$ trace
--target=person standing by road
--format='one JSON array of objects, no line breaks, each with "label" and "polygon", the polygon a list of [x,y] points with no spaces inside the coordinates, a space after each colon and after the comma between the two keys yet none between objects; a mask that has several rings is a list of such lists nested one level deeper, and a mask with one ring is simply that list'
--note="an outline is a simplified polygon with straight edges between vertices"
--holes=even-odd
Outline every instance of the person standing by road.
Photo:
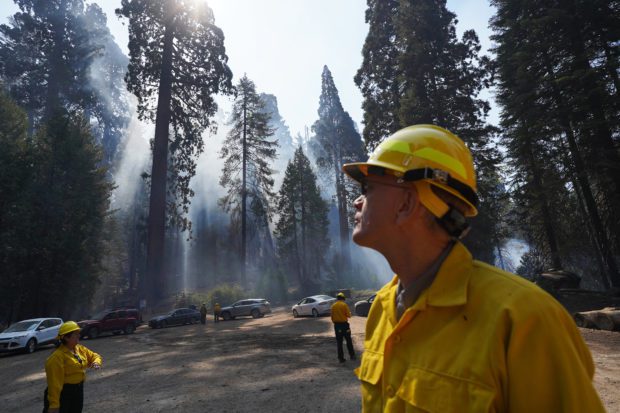
[{"label": "person standing by road", "polygon": [[80,334],[80,327],[73,321],[67,321],[61,325],[58,335],[61,343],[55,351],[48,357],[45,366],[47,381],[47,387],[44,393],[44,413],[81,413],[83,406],[83,391],[85,376],[85,372],[87,368],[99,369],[103,363],[100,355],[79,344]]},{"label": "person standing by road", "polygon": [[205,304],[204,302],[201,306],[200,311],[200,319],[202,325],[206,324],[207,309]]},{"label": "person standing by road", "polygon": [[352,342],[350,326],[347,320],[352,316],[348,306],[345,302],[345,295],[341,292],[337,294],[337,301],[331,306],[331,318],[334,326],[337,344],[337,349],[339,362],[344,363],[345,361],[343,347],[343,339],[346,340],[348,352],[351,360],[355,360],[356,358]]},{"label": "person standing by road", "polygon": [[591,355],[570,315],[555,299],[529,281],[474,259],[461,241],[469,229],[466,218],[477,215],[477,186],[472,156],[463,141],[445,129],[432,125],[415,125],[396,132],[378,146],[367,161],[343,165],[343,171],[361,184],[361,195],[354,201],[355,213],[353,240],[359,245],[375,249],[387,259],[395,275],[376,295],[366,323],[365,348],[357,375],[361,382],[363,412],[398,412],[413,411],[448,412],[603,412],[604,408],[593,386],[594,365]]},{"label": "person standing by road", "polygon": [[220,304],[216,302],[214,305],[214,321],[215,323],[219,322],[220,312],[221,314],[221,308]]}]

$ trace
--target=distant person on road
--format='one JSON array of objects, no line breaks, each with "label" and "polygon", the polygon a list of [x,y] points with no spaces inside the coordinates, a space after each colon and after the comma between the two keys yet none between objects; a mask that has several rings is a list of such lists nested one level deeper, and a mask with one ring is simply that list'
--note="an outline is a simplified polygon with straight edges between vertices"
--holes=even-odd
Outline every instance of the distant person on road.
[{"label": "distant person on road", "polygon": [[55,351],[48,357],[45,366],[47,381],[47,387],[44,393],[44,408],[43,413],[81,413],[83,406],[83,391],[86,368],[100,369],[103,360],[100,355],[79,344],[80,334],[80,327],[73,321],[67,321],[61,325],[58,335],[61,343]]},{"label": "distant person on road", "polygon": [[345,339],[347,344],[347,348],[351,361],[356,359],[352,341],[350,326],[347,320],[352,316],[348,306],[345,302],[345,295],[341,292],[337,294],[337,301],[331,306],[331,318],[334,325],[337,345],[338,358],[339,362],[344,363],[345,361],[343,347],[343,339]]},{"label": "distant person on road", "polygon": [[205,304],[204,302],[201,306],[200,311],[201,316],[200,319],[202,325],[206,324],[207,309]]},{"label": "distant person on road", "polygon": [[352,238],[357,244],[374,249],[386,258],[396,276],[376,294],[366,323],[365,348],[360,367],[356,372],[362,386],[362,407],[364,412],[604,412],[603,406],[592,383],[594,367],[591,355],[571,317],[555,299],[529,281],[474,259],[461,241],[470,228],[465,218],[477,215],[477,187],[473,161],[469,149],[458,137],[446,130],[432,125],[415,125],[398,131],[383,141],[373,152],[367,162],[344,164],[343,171],[361,184],[361,195],[354,201],[355,221]]},{"label": "distant person on road", "polygon": [[219,303],[215,303],[214,308],[214,322],[219,322],[219,319],[221,311],[221,307]]}]

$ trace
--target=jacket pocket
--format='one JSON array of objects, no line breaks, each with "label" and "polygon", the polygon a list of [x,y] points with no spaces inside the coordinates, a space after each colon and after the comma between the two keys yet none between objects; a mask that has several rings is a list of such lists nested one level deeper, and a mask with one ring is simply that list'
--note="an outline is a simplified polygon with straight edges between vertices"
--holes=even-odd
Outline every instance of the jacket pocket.
[{"label": "jacket pocket", "polygon": [[466,380],[453,377],[414,367],[409,367],[397,392],[397,396],[415,408],[406,410],[447,413],[456,412],[491,412],[495,392],[480,384]]},{"label": "jacket pocket", "polygon": [[383,355],[366,350],[363,354],[360,366],[355,372],[358,378],[362,381],[375,386],[381,379],[383,367]]}]

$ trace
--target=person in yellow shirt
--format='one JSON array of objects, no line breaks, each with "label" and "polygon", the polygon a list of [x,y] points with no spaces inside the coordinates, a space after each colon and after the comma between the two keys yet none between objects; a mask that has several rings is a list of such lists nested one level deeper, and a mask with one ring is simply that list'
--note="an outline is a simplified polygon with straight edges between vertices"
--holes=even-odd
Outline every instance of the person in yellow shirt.
[{"label": "person in yellow shirt", "polygon": [[352,316],[349,308],[345,301],[345,295],[341,292],[337,294],[337,300],[331,307],[331,319],[334,325],[337,344],[338,358],[341,363],[345,362],[343,347],[343,339],[346,340],[348,352],[351,360],[355,360],[356,358],[352,341],[350,326],[347,320]]},{"label": "person in yellow shirt", "polygon": [[44,393],[44,413],[81,413],[83,406],[83,385],[85,378],[85,372],[87,368],[99,369],[103,363],[100,355],[79,344],[80,334],[80,327],[73,321],[67,321],[61,325],[58,335],[61,343],[55,351],[48,357],[45,366],[47,381],[47,387]]},{"label": "person in yellow shirt", "polygon": [[214,322],[219,322],[220,312],[221,314],[221,306],[219,303],[215,303],[214,308]]},{"label": "person in yellow shirt", "polygon": [[375,249],[387,259],[395,275],[377,294],[368,316],[362,361],[356,373],[361,382],[363,412],[603,412],[604,408],[592,383],[594,367],[591,355],[571,317],[555,299],[529,281],[474,259],[461,241],[469,229],[467,218],[477,215],[477,186],[472,156],[463,141],[445,129],[432,125],[414,125],[396,132],[381,143],[366,162],[344,164],[343,171],[361,184],[361,196],[354,201],[355,213],[353,239],[359,245]]}]

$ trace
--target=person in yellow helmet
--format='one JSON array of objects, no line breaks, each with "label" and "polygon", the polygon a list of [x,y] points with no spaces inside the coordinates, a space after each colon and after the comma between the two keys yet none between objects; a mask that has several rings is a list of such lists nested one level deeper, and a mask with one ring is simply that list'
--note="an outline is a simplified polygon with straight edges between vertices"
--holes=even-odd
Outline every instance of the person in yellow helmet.
[{"label": "person in yellow helmet", "polygon": [[80,334],[80,327],[73,321],[67,321],[61,325],[58,335],[61,344],[48,358],[45,365],[47,384],[44,394],[44,413],[55,413],[59,412],[76,413],[82,412],[83,404],[83,385],[85,378],[85,372],[87,368],[99,369],[103,363],[100,355],[79,344]]},{"label": "person in yellow helmet", "polygon": [[344,363],[345,361],[343,347],[343,339],[346,340],[348,352],[351,360],[355,360],[356,358],[352,341],[350,325],[349,326],[348,319],[352,316],[349,308],[345,301],[345,296],[341,291],[337,295],[337,300],[331,307],[331,319],[334,325],[335,333],[337,344],[337,349],[339,362]]},{"label": "person in yellow helmet", "polygon": [[354,201],[355,223],[352,237],[356,244],[378,250],[387,260],[396,275],[377,294],[368,316],[362,361],[356,373],[361,382],[363,412],[600,412],[605,411],[592,383],[594,367],[591,355],[571,317],[555,299],[529,281],[474,259],[461,241],[470,228],[466,218],[477,215],[477,190],[474,166],[469,149],[457,136],[442,128],[432,125],[416,125],[399,130],[382,142],[365,162],[345,164],[342,170],[361,185],[361,195]]},{"label": "person in yellow helmet", "polygon": [[214,321],[215,323],[219,322],[219,319],[221,311],[221,306],[220,304],[216,302],[214,306]]}]

